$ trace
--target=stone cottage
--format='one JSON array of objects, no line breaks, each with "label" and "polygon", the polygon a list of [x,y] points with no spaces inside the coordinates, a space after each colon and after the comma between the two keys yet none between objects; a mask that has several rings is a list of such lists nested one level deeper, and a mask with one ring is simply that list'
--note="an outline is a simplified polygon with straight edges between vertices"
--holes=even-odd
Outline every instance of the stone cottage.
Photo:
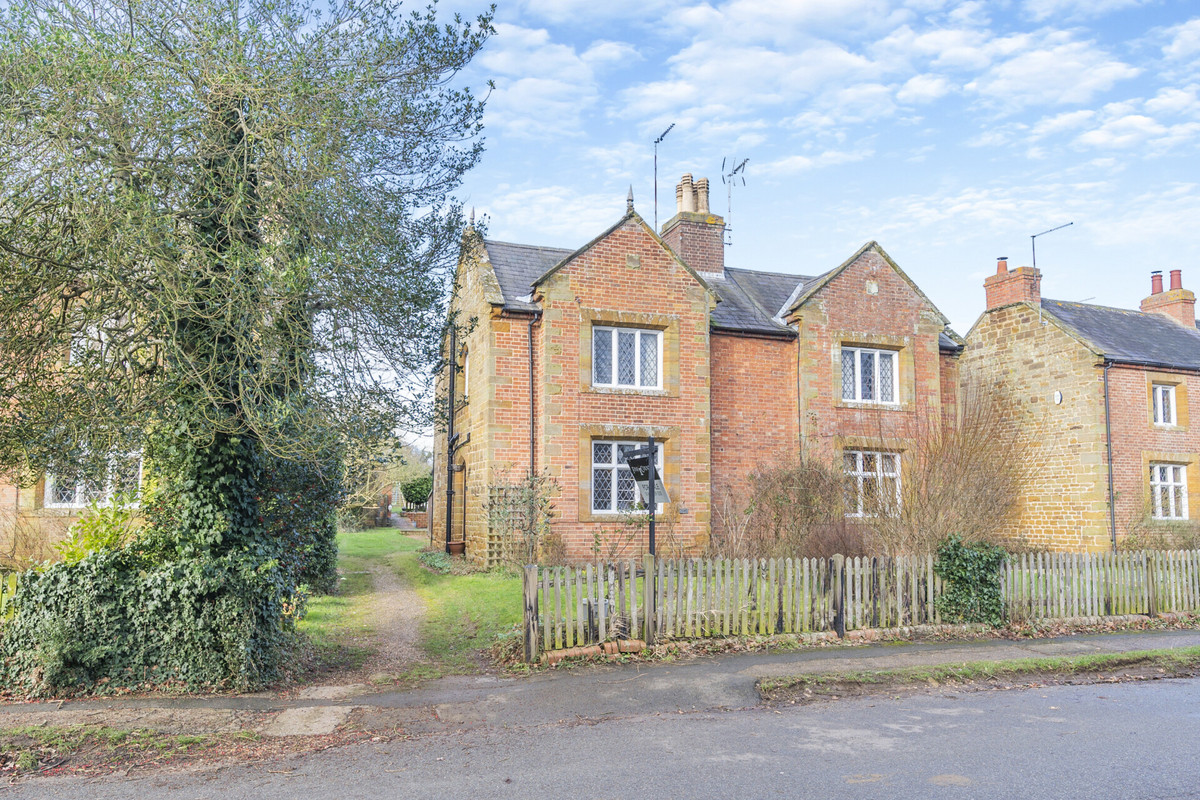
[{"label": "stone cottage", "polygon": [[[676,189],[677,213],[656,233],[634,209],[631,194],[625,213],[613,226],[576,250],[491,241],[467,231],[458,270],[459,290],[450,310],[466,334],[453,342],[453,373],[448,369],[439,379],[439,397],[445,398],[454,384],[452,424],[437,433],[432,525],[436,538],[460,542],[473,561],[498,558],[500,542],[489,524],[488,499],[498,486],[520,475],[547,471],[558,485],[553,526],[572,558],[586,557],[620,536],[621,516],[640,500],[623,454],[655,436],[670,501],[660,509],[659,539],[686,553],[702,550],[714,529],[714,498],[742,489],[752,468],[811,448],[844,459],[859,496],[849,498],[853,513],[864,513],[864,494],[900,491],[899,451],[923,415],[953,414],[961,343],[936,307],[877,244],[870,241],[836,268],[812,271],[795,262],[780,266],[812,272],[811,276],[726,266],[724,222],[708,206],[708,181],[685,175]],[[626,552],[641,553],[647,543],[635,537]]]},{"label": "stone cottage", "polygon": [[1031,266],[1012,269],[1000,258],[996,273],[985,280],[986,309],[966,337],[967,345],[961,359],[962,376],[1001,393],[1011,413],[1010,423],[1023,441],[1032,473],[1007,537],[1038,548],[1062,550],[1101,550],[1115,548],[1124,537],[1149,533],[1178,538],[1188,536],[1195,513],[1190,498],[1200,485],[1200,428],[1190,425],[1189,398],[1200,390],[1200,334],[1195,323],[1195,293],[1182,288],[1181,270],[1171,270],[1169,289],[1164,290],[1161,272],[1152,273],[1151,292],[1136,311],[1040,297],[1041,272]]}]

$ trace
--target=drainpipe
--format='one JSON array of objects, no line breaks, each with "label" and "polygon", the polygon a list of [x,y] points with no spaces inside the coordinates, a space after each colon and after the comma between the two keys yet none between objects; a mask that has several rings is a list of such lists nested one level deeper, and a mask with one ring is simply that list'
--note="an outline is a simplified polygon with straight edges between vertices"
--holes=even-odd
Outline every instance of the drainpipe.
[{"label": "drainpipe", "polygon": [[448,415],[446,465],[446,510],[445,533],[445,551],[449,555],[452,532],[453,500],[455,492],[453,488],[454,476],[454,454],[456,442],[455,426],[456,358],[456,330],[452,323],[450,334],[450,342],[448,362],[449,370],[448,397]]},{"label": "drainpipe", "polygon": [[534,338],[533,327],[538,317],[535,315],[530,318],[528,325],[529,371],[529,461],[530,465],[529,470],[530,478],[536,473],[535,413],[534,359]]},{"label": "drainpipe", "polygon": [[1117,538],[1115,512],[1114,474],[1111,423],[1109,383],[1109,370],[1112,365],[1111,360],[1105,359],[1103,366],[1106,434],[1108,477],[1109,499],[1109,517],[1112,549],[1115,553],[1117,549]]}]

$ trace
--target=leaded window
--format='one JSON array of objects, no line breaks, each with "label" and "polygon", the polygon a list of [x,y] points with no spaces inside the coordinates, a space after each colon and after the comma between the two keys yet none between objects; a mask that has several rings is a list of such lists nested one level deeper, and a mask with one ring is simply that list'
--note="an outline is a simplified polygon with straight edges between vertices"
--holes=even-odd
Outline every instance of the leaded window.
[{"label": "leaded window", "polygon": [[1152,388],[1153,412],[1154,423],[1158,425],[1177,425],[1175,386],[1167,384],[1154,384]]},{"label": "leaded window", "polygon": [[[599,513],[616,513],[632,511],[645,505],[631,471],[624,460],[631,451],[644,447],[646,442],[614,441],[597,441],[592,441],[592,511]],[[655,444],[656,466],[661,470],[662,464],[662,444]]]},{"label": "leaded window", "polygon": [[1152,506],[1152,516],[1157,519],[1188,519],[1187,500],[1186,466],[1173,464],[1150,464],[1150,475]]},{"label": "leaded window", "polygon": [[110,503],[117,494],[135,500],[139,496],[142,477],[142,460],[139,452],[112,456],[108,461],[108,465],[104,475],[97,477],[84,477],[70,478],[50,473],[46,475],[43,504],[47,507],[82,508],[93,502]]},{"label": "leaded window", "polygon": [[898,391],[897,351],[850,347],[841,348],[842,399],[847,401],[892,404],[897,403]]},{"label": "leaded window", "polygon": [[657,330],[602,327],[593,327],[592,357],[592,385],[603,387],[656,389],[661,388],[661,362],[662,332]]},{"label": "leaded window", "polygon": [[900,458],[898,454],[887,452],[848,450],[843,452],[845,479],[845,497],[846,515],[856,517],[893,516],[899,511],[901,500]]}]

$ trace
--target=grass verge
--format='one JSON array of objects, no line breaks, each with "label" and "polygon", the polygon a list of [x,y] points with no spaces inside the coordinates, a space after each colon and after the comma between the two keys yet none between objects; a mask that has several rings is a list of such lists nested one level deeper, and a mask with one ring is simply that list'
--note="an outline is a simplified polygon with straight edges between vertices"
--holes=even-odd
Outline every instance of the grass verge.
[{"label": "grass verge", "polygon": [[0,776],[14,776],[36,773],[47,774],[68,765],[73,770],[101,767],[106,770],[121,765],[149,765],[177,759],[181,756],[199,754],[243,734],[201,735],[169,735],[148,729],[128,730],[116,729],[100,725],[74,725],[70,726],[30,726],[0,730]]},{"label": "grass verge", "polygon": [[428,678],[476,672],[488,664],[484,652],[499,638],[508,635],[521,620],[522,611],[521,578],[515,574],[499,571],[458,574],[434,573],[422,566],[414,556],[393,559],[394,565],[426,601],[427,609],[420,631],[422,647],[430,658],[430,663],[416,668],[409,678]]},{"label": "grass verge", "polygon": [[1169,677],[1188,677],[1200,674],[1200,647],[1067,657],[1045,657],[993,662],[979,662],[873,671],[808,674],[760,680],[757,687],[764,702],[771,704],[792,704],[891,692],[902,689],[949,685],[995,688],[1013,684],[1068,682],[1085,683],[1154,679]]}]

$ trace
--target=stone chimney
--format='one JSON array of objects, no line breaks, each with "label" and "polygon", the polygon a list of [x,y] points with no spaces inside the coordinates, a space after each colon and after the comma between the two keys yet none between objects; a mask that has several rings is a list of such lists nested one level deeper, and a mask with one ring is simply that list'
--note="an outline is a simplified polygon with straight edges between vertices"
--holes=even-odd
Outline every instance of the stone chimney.
[{"label": "stone chimney", "polygon": [[1152,289],[1151,294],[1140,303],[1140,311],[1162,314],[1189,328],[1196,327],[1195,308],[1196,301],[1194,292],[1182,288],[1181,269],[1170,270],[1170,288],[1164,292],[1161,271],[1151,272]]},{"label": "stone chimney", "polygon": [[685,174],[676,188],[677,214],[664,224],[661,234],[663,239],[685,263],[698,272],[721,273],[724,269],[724,218],[711,214],[709,206],[709,182],[706,177],[693,181],[692,174]]},{"label": "stone chimney", "polygon": [[1007,257],[998,258],[996,274],[985,279],[986,307],[989,311],[1003,306],[1020,302],[1025,302],[1038,306],[1041,300],[1040,289],[1041,272],[1034,267],[1019,267],[1009,271]]}]

